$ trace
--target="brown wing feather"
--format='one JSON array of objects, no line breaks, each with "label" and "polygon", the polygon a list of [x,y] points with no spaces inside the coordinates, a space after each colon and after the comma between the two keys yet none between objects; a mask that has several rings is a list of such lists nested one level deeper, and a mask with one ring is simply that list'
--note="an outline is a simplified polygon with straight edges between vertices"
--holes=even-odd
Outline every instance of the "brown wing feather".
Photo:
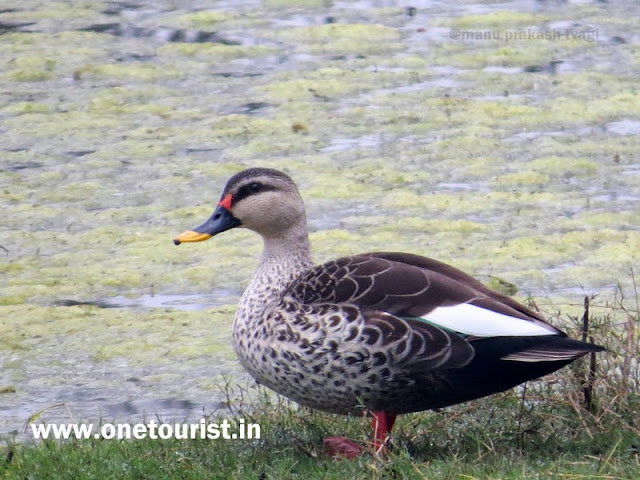
[{"label": "brown wing feather", "polygon": [[503,314],[527,320],[537,319],[547,324],[543,316],[521,304],[508,296],[498,293],[464,272],[452,266],[436,260],[421,256],[403,253],[393,253],[379,252],[365,255],[375,258],[382,258],[397,263],[411,265],[442,276],[453,281],[449,288],[459,288],[463,286],[475,293],[476,297],[468,303]]},{"label": "brown wing feather", "polygon": [[548,324],[543,317],[508,297],[493,291],[469,275],[451,266],[435,260],[411,254],[378,252],[340,258],[315,267],[290,285],[288,293],[302,303],[330,302],[335,303],[353,303],[365,311],[380,311],[403,317],[418,317],[426,314],[438,307],[466,303],[524,320]]}]

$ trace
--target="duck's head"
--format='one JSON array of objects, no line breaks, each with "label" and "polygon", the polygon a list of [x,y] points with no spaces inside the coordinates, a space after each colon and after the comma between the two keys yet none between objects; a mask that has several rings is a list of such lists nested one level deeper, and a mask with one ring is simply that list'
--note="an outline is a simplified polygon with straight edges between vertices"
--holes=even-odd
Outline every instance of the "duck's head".
[{"label": "duck's head", "polygon": [[173,240],[176,245],[185,242],[196,242],[206,240],[217,234],[236,227],[248,228],[267,238],[281,236],[302,222],[306,222],[303,202],[296,186],[291,178],[278,170],[263,168],[250,168],[236,174],[229,179],[214,212],[206,222],[192,230],[185,231]]}]

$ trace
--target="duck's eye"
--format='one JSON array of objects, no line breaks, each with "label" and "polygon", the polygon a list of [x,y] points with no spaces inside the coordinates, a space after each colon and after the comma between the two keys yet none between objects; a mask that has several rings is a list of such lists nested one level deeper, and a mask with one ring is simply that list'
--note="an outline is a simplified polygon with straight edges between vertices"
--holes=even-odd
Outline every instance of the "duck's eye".
[{"label": "duck's eye", "polygon": [[249,190],[251,193],[255,193],[259,192],[262,188],[262,185],[259,183],[251,183],[249,186]]}]

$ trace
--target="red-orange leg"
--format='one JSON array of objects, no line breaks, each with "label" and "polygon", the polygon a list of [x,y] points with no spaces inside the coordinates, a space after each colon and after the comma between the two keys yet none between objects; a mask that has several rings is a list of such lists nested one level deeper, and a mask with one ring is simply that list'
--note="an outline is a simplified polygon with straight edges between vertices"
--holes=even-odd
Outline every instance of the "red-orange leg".
[{"label": "red-orange leg", "polygon": [[384,454],[387,449],[387,443],[397,415],[387,413],[382,411],[372,412],[373,444],[374,452],[377,454]]}]

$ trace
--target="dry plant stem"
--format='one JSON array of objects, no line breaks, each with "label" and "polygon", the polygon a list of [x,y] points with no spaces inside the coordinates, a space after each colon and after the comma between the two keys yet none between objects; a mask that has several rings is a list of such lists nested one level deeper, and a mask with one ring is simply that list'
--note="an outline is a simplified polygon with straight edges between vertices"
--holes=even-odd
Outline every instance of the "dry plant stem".
[{"label": "dry plant stem", "polygon": [[583,409],[581,407],[578,403],[577,399],[573,398],[573,396],[569,396],[568,399],[573,408],[578,416],[579,419],[583,426],[585,432],[592,440],[594,437],[588,423],[582,414]]},{"label": "dry plant stem", "polygon": [[[596,371],[596,358],[593,352],[590,356],[589,368],[583,383],[583,403],[584,407],[588,412],[593,413],[593,393]],[[585,296],[584,301],[584,313],[582,319],[582,341],[586,342],[588,337],[593,344],[593,337],[589,337],[589,311],[590,301],[589,296]]]},{"label": "dry plant stem", "polygon": [[622,386],[624,391],[628,391],[629,386],[629,382],[631,378],[631,368],[632,358],[634,358],[634,350],[635,328],[633,318],[630,314],[627,314],[627,322],[625,323],[626,337],[627,335],[626,353],[621,369]]},{"label": "dry plant stem", "polygon": [[527,382],[523,386],[520,405],[520,410],[518,418],[518,428],[517,426],[519,449],[524,452],[525,439],[525,433],[522,429],[522,422],[525,410],[525,403],[527,392]]}]

